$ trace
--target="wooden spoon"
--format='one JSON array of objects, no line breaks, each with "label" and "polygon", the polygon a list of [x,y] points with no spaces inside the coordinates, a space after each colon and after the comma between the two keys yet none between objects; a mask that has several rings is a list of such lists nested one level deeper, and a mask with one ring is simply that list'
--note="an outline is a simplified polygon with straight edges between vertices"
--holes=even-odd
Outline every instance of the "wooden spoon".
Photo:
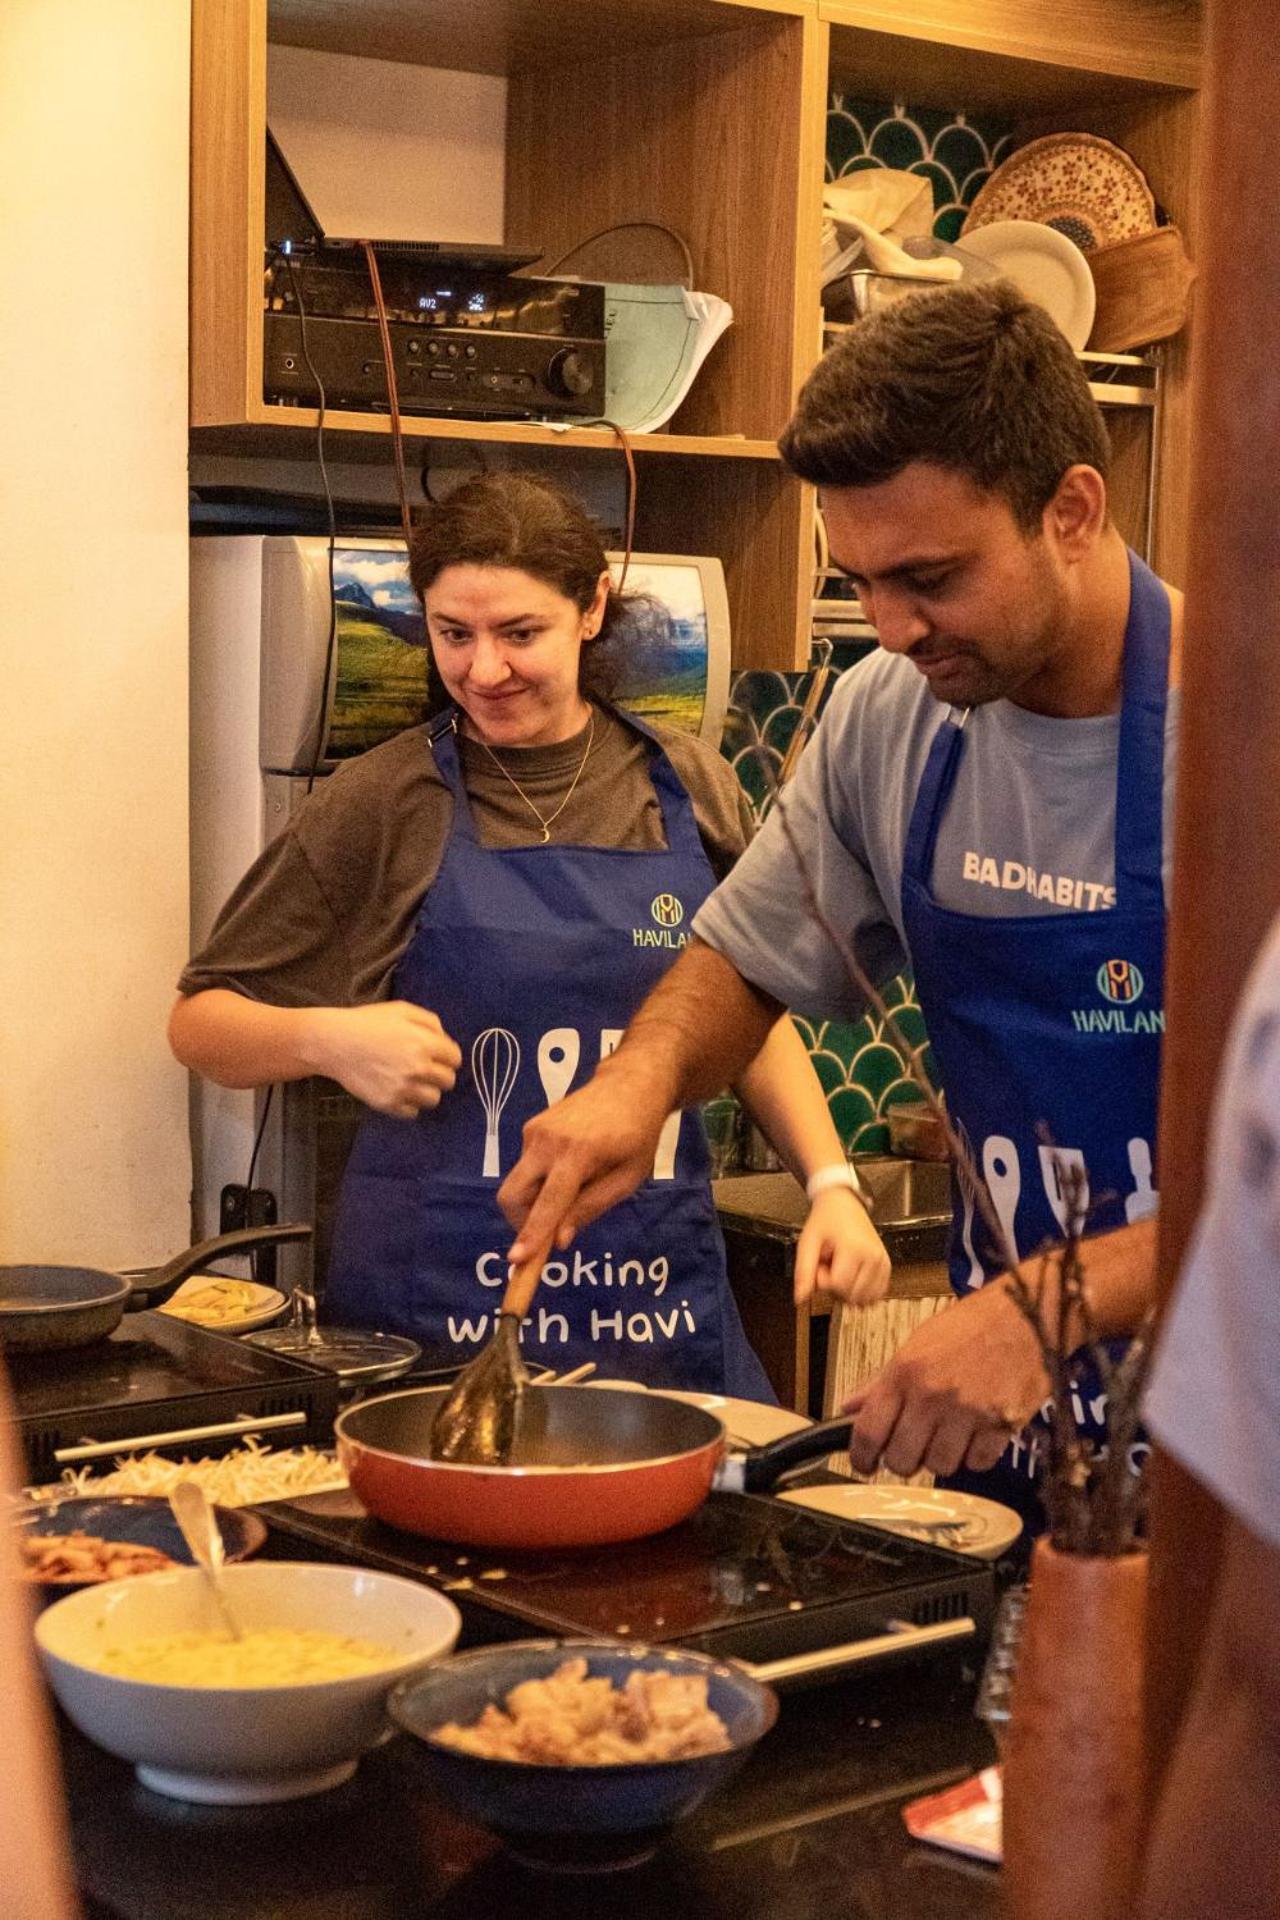
[{"label": "wooden spoon", "polygon": [[481,1353],[465,1367],[435,1415],[430,1438],[430,1455],[433,1459],[480,1465],[504,1465],[509,1461],[515,1438],[520,1400],[528,1378],[519,1350],[519,1328],[536,1291],[551,1245],[550,1238],[511,1272],[499,1309],[495,1335]]}]

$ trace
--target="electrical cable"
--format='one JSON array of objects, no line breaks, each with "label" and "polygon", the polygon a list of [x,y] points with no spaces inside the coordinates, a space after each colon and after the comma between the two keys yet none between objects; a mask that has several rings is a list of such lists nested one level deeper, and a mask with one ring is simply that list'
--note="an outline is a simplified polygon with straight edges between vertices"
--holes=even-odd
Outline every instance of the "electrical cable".
[{"label": "electrical cable", "polygon": [[540,277],[551,278],[565,262],[597,240],[615,232],[634,229],[646,229],[662,232],[675,241],[682,253],[684,264],[684,278],[682,283],[688,291],[693,288],[695,280],[693,261],[690,247],[680,232],[664,222],[646,219],[638,219],[612,223],[597,230],[571,246],[549,265],[541,270]]},{"label": "electrical cable", "polygon": [[392,346],[386,309],[375,251],[372,243],[365,238],[360,244],[364,252],[375,306],[380,337],[383,351],[399,503],[406,549],[410,546],[412,533],[406,481],[403,435]]}]

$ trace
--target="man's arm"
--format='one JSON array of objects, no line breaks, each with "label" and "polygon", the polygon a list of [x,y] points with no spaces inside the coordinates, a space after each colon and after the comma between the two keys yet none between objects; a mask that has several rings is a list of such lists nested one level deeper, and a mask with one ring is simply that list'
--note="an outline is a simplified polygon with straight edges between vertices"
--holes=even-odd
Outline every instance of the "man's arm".
[{"label": "man's arm", "polygon": [[1223,1565],[1197,1683],[1165,1781],[1150,1848],[1139,1920],[1273,1920],[1280,1908],[1280,1849],[1275,1816],[1280,1805],[1280,1670],[1274,1653],[1280,1616],[1280,1550],[1232,1518],[1228,1525]]},{"label": "man's arm", "polygon": [[758,1052],[783,1009],[749,985],[729,962],[695,938],[633,1017],[619,1048],[602,1062],[588,1085],[530,1120],[524,1127],[522,1156],[499,1189],[499,1204],[520,1233],[511,1255],[518,1260],[542,1242],[566,1247],[579,1229],[635,1190],[651,1171],[659,1134],[670,1111],[706,1100],[734,1081]]},{"label": "man's arm", "polygon": [[[978,1472],[994,1466],[1008,1442],[1043,1402],[1049,1389],[1035,1336],[1012,1297],[1009,1276],[999,1276],[984,1289],[929,1319],[901,1346],[887,1367],[845,1404],[855,1416],[851,1455],[856,1471],[871,1472],[882,1461],[892,1472],[907,1475],[924,1468],[947,1475],[964,1466]],[[1087,1240],[1083,1249],[1086,1292],[1096,1334],[1106,1338],[1136,1332],[1153,1296],[1155,1221],[1149,1218]],[[1042,1280],[1029,1261],[1022,1270],[1034,1289],[1042,1284],[1046,1323],[1053,1326],[1057,1307],[1057,1273],[1051,1262]]]}]

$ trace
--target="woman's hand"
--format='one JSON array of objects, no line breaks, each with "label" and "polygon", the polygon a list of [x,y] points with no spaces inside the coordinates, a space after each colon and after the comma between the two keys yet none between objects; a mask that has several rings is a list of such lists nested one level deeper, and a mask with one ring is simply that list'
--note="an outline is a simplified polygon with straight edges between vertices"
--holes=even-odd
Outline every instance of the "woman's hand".
[{"label": "woman's hand", "polygon": [[463,1056],[455,1042],[445,1033],[437,1015],[411,1002],[389,1001],[352,1008],[316,1008],[308,1017],[311,1028],[309,1052],[313,1070],[338,1081],[346,1090],[380,1113],[408,1119],[437,1106],[443,1093],[453,1089]]},{"label": "woman's hand", "polygon": [[883,1300],[889,1288],[890,1258],[862,1203],[849,1187],[834,1187],[817,1194],[797,1244],[794,1273],[794,1295],[797,1306],[809,1300],[816,1289],[836,1296],[850,1304],[864,1306]]}]

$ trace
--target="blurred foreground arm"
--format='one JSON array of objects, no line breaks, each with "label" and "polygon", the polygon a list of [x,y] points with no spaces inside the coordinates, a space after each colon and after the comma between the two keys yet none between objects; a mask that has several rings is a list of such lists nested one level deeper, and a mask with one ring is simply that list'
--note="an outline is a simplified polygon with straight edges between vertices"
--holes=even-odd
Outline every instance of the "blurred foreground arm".
[{"label": "blurred foreground arm", "polygon": [[[0,1669],[5,1677],[5,1753],[0,1768],[0,1902],[7,1920],[70,1920],[78,1911],[69,1874],[65,1823],[46,1707],[40,1690],[32,1638],[32,1592],[19,1580],[14,1527],[0,1525]],[[0,1493],[15,1496],[21,1485],[6,1388],[0,1380]]]},{"label": "blurred foreground arm", "polygon": [[1280,1675],[1274,1651],[1280,1622],[1280,1547],[1265,1542],[1232,1518],[1224,1539],[1224,1558],[1195,1690],[1166,1777],[1150,1848],[1139,1920],[1273,1920],[1280,1909],[1280,1843],[1275,1816],[1280,1803]]}]

